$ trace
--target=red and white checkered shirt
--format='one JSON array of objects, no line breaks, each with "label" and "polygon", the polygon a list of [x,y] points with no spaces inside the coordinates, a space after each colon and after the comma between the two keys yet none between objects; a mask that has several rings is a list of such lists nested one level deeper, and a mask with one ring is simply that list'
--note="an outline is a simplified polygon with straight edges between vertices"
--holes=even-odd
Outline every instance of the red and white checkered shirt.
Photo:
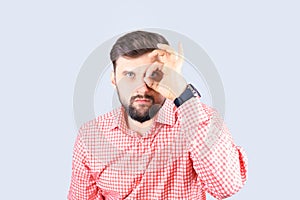
[{"label": "red and white checkered shirt", "polygon": [[72,168],[72,179],[68,196],[68,200],[133,199],[151,200],[160,199],[196,199],[206,200],[206,191],[219,200],[230,196],[237,192],[244,184],[246,180],[247,164],[246,156],[243,150],[235,145],[231,136],[223,121],[216,111],[200,102],[200,98],[192,98],[178,108],[167,99],[156,117],[150,130],[142,136],[127,128],[124,118],[124,108],[118,108],[85,124],[80,128],[74,149]]}]

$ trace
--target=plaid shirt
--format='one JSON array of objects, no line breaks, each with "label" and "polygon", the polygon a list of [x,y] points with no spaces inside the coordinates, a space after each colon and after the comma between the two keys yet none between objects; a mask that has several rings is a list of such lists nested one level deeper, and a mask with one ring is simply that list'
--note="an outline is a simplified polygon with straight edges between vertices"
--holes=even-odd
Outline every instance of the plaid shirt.
[{"label": "plaid shirt", "polygon": [[206,200],[206,191],[219,200],[230,196],[237,192],[244,184],[246,180],[247,164],[246,156],[241,147],[236,146],[227,128],[216,111],[200,102],[200,98],[192,98],[178,108],[167,99],[156,117],[150,130],[142,136],[127,128],[124,118],[124,108],[118,108],[85,124],[81,127],[74,147],[71,184],[68,196],[68,200],[135,199],[189,199]]}]

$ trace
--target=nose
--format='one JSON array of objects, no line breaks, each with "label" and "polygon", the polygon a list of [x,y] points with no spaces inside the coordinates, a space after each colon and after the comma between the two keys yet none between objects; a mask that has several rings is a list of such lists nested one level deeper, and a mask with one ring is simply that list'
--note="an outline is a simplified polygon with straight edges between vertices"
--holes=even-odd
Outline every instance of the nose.
[{"label": "nose", "polygon": [[152,89],[148,87],[148,85],[143,81],[145,80],[142,80],[137,89],[137,92],[140,94],[144,94],[150,91]]}]

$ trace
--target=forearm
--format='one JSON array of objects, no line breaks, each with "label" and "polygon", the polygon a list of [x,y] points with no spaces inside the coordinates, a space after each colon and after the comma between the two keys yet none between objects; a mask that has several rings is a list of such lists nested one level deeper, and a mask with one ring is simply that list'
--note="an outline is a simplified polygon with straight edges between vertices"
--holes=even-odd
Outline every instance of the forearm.
[{"label": "forearm", "polygon": [[222,133],[222,134],[216,143],[210,146],[210,149],[206,151],[200,150],[203,147],[195,145],[191,150],[191,159],[193,160],[193,164],[194,168],[198,175],[200,179],[205,185],[208,192],[217,198],[225,198],[230,196],[234,194],[240,190],[245,183],[246,179],[247,165],[247,161],[246,156],[244,152],[240,147],[236,146],[226,133]]},{"label": "forearm", "polygon": [[199,178],[206,188],[207,191],[217,198],[224,198],[230,196],[238,191],[244,184],[246,179],[247,161],[244,151],[240,147],[236,146],[226,126],[221,118],[216,111],[201,103],[199,98],[192,98],[178,108],[179,117],[182,129],[185,134],[190,146],[190,153],[194,168]]}]

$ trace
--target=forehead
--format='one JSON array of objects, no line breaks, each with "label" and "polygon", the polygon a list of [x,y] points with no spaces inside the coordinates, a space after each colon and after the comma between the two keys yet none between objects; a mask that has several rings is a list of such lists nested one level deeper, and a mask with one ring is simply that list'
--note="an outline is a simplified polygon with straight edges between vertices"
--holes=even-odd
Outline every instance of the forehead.
[{"label": "forehead", "polygon": [[143,67],[148,66],[155,61],[155,58],[147,56],[150,54],[148,53],[147,53],[135,58],[126,57],[122,56],[117,59],[116,62],[116,71],[119,72],[133,70],[139,67]]}]

